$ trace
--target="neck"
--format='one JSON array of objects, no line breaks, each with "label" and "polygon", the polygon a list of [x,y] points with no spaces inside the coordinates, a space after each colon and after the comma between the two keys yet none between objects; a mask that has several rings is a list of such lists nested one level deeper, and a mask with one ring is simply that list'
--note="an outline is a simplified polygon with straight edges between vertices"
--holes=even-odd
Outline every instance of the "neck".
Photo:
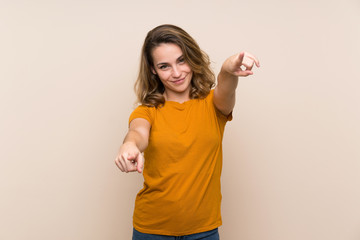
[{"label": "neck", "polygon": [[166,101],[172,101],[180,103],[186,102],[186,101],[190,100],[189,93],[189,91],[186,91],[182,93],[175,93],[177,94],[167,91],[165,91],[163,95],[164,96]]}]

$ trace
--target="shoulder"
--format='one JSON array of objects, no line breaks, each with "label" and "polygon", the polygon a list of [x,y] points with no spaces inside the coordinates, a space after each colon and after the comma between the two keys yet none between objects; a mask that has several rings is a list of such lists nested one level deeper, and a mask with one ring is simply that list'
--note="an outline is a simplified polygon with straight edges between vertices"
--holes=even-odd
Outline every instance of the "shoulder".
[{"label": "shoulder", "polygon": [[227,121],[231,121],[232,119],[232,112],[231,112],[227,115],[223,114],[219,109],[218,110],[214,103],[214,89],[211,89],[209,93],[205,98],[205,100],[210,107],[214,110],[218,118],[224,120],[225,122]]},{"label": "shoulder", "polygon": [[157,109],[154,107],[150,107],[143,105],[139,105],[134,109],[129,118],[129,125],[131,121],[137,118],[141,118],[146,120],[151,124],[152,124],[154,112]]}]

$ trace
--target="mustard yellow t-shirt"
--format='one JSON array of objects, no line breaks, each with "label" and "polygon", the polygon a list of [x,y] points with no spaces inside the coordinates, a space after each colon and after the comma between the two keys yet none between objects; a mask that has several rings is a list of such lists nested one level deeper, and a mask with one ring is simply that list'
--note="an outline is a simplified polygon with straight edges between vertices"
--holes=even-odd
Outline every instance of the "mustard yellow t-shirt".
[{"label": "mustard yellow t-shirt", "polygon": [[222,167],[222,140],[225,124],[232,119],[231,115],[225,116],[216,110],[213,104],[213,89],[205,99],[192,99],[181,104],[176,102],[166,101],[164,106],[158,108],[142,106],[137,107],[130,116],[129,122],[136,118],[143,118],[150,122],[151,126],[148,148],[144,151],[145,163],[143,174],[144,178],[144,188],[137,194],[133,219],[134,229],[144,233],[179,236],[207,231],[218,227],[222,224],[221,215],[221,192],[220,179]]}]

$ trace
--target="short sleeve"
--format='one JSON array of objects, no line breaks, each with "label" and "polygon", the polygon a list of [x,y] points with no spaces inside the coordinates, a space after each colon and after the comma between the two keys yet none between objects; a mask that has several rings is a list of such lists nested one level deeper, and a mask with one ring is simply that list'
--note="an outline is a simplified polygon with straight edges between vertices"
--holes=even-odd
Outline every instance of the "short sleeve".
[{"label": "short sleeve", "polygon": [[142,118],[146,120],[152,125],[153,120],[152,113],[152,109],[153,108],[141,105],[140,105],[132,112],[129,118],[129,120],[128,124],[130,125],[130,123],[133,119],[138,118]]},{"label": "short sleeve", "polygon": [[218,110],[215,106],[213,102],[214,90],[215,89],[212,89],[207,97],[206,97],[208,102],[212,105],[215,110],[217,117],[225,121],[225,122],[227,121],[231,121],[233,119],[232,112],[227,115],[225,115]]}]

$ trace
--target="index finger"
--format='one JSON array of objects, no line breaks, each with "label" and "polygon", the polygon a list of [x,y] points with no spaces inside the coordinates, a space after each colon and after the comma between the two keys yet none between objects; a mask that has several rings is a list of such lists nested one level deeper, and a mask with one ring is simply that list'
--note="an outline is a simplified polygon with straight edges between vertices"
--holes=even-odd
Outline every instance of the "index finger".
[{"label": "index finger", "polygon": [[257,67],[260,67],[260,64],[258,59],[254,56],[250,54],[247,54],[248,57],[254,60],[255,63]]},{"label": "index finger", "polygon": [[144,159],[141,153],[139,153],[137,157],[137,170],[140,174],[143,170],[144,164]]}]

